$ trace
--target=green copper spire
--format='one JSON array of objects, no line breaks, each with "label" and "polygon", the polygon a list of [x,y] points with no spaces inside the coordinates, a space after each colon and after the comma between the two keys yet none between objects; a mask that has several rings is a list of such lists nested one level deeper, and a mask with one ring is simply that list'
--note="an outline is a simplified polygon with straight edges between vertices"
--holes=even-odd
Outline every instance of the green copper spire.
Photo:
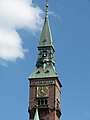
[{"label": "green copper spire", "polygon": [[38,109],[36,107],[36,112],[34,118],[34,120],[39,120]]},{"label": "green copper spire", "polygon": [[37,68],[41,67],[41,66],[45,69],[46,66],[52,64],[54,68],[55,64],[54,55],[54,49],[52,37],[49,23],[48,16],[48,0],[46,0],[46,14],[43,28],[41,34],[38,46],[38,57],[36,65]]},{"label": "green copper spire", "polygon": [[52,46],[54,50],[53,42],[52,37],[52,36],[49,23],[48,16],[48,1],[45,2],[47,2],[46,5],[46,14],[43,28],[41,34],[39,42],[38,47],[47,46]]},{"label": "green copper spire", "polygon": [[48,1],[46,1],[46,12],[44,24],[42,30],[40,37],[39,43],[38,46],[38,55],[36,64],[36,68],[29,78],[39,78],[54,77],[58,77],[58,76],[55,70],[55,63],[54,52],[55,52],[53,43],[51,31],[49,23],[48,14]]},{"label": "green copper spire", "polygon": [[48,17],[46,15],[43,28],[41,34],[39,42],[38,47],[51,46],[52,46],[54,50],[53,42],[52,37],[52,36],[49,23]]}]

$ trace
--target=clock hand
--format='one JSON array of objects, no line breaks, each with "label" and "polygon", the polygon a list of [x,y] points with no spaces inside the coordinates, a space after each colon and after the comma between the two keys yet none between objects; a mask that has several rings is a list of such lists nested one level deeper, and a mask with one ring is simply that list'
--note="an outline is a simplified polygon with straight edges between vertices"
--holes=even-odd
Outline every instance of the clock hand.
[{"label": "clock hand", "polygon": [[42,88],[42,91],[41,89],[42,93],[46,93],[45,92]]}]

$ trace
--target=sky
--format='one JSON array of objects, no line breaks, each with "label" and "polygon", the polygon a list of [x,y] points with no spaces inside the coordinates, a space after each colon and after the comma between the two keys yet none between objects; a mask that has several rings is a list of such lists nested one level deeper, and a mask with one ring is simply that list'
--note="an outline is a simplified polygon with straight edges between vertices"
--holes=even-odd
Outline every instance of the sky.
[{"label": "sky", "polygon": [[[28,120],[29,118],[28,110],[29,100],[29,84],[28,77],[32,72],[35,67],[37,56],[37,46],[40,36],[41,31],[43,24],[45,12],[45,0],[0,0],[0,120]],[[61,94],[61,105],[62,113],[61,120],[90,120],[90,62],[90,0],[49,0],[49,18],[53,39],[55,48],[56,70],[59,74],[59,78],[63,86]]]}]

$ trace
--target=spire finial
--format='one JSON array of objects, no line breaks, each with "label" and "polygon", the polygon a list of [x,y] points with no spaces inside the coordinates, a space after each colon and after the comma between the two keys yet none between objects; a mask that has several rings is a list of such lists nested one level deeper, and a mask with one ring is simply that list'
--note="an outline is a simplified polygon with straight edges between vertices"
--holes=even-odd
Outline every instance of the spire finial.
[{"label": "spire finial", "polygon": [[48,0],[46,0],[46,17],[45,18],[49,17],[48,16]]}]

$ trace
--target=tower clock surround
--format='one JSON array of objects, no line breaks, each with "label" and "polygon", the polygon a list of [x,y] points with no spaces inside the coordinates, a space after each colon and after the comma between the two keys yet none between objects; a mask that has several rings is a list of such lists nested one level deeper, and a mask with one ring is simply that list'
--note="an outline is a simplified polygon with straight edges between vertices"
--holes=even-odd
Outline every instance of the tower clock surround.
[{"label": "tower clock surround", "polygon": [[48,86],[42,85],[44,86],[37,86],[37,96],[38,98],[43,97],[49,97],[49,90]]}]

